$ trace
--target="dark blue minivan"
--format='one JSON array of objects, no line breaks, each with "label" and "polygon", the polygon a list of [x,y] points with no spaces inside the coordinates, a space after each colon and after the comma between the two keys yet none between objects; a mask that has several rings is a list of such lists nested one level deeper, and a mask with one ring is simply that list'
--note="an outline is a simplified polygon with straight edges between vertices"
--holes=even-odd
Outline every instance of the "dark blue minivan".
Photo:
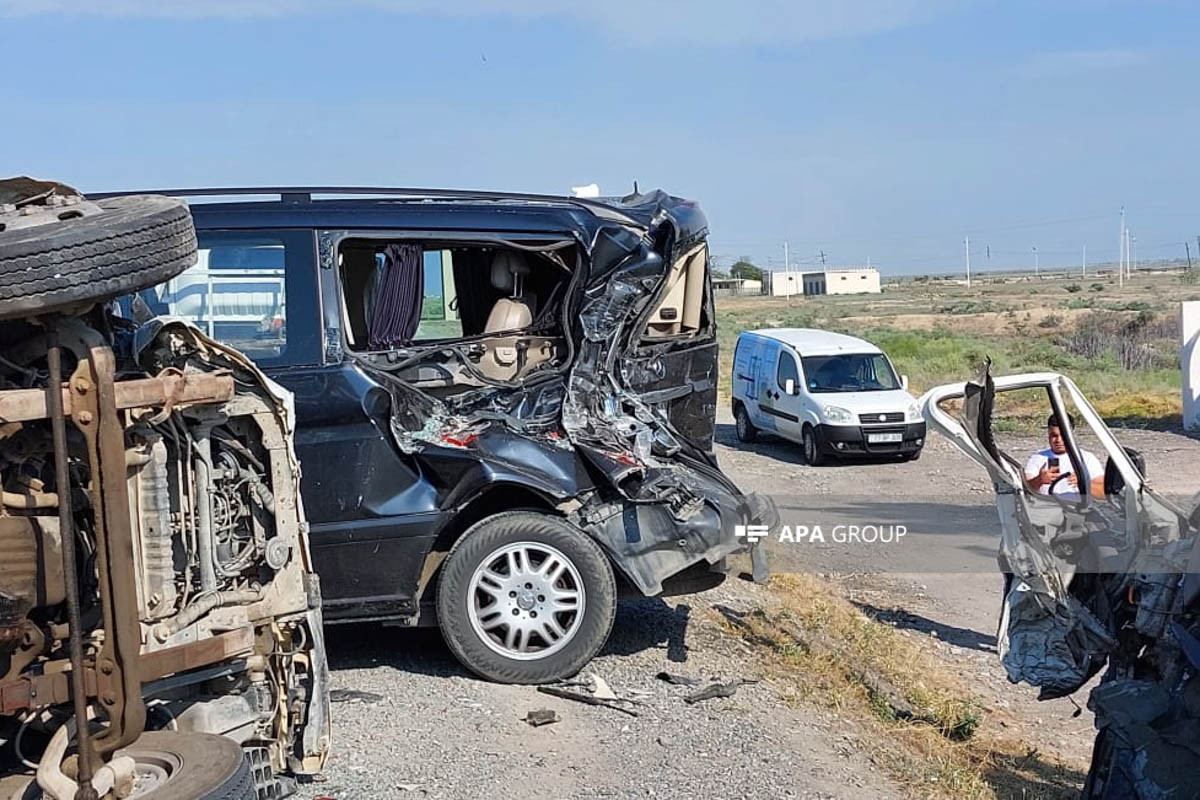
[{"label": "dark blue minivan", "polygon": [[717,385],[717,348],[704,216],[697,204],[657,191],[604,200],[441,190],[254,188],[162,192],[189,197],[200,246],[198,262],[175,279],[124,301],[126,313],[180,315],[244,352],[295,395],[296,437],[313,559],[321,578],[326,621],[375,620],[410,625],[436,622],[459,660],[482,676],[505,682],[542,682],[574,674],[598,651],[611,629],[619,589],[646,595],[695,590],[720,582],[728,555],[748,549],[737,527],[774,521],[771,503],[742,493],[719,470],[712,451]]}]

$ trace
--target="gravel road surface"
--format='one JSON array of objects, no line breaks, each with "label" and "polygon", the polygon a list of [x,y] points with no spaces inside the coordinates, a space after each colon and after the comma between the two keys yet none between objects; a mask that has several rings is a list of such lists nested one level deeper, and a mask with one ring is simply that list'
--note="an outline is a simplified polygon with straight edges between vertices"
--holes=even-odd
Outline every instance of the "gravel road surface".
[{"label": "gravel road surface", "polygon": [[[655,679],[661,670],[703,679],[761,678],[747,647],[707,619],[706,609],[718,603],[749,608],[768,590],[733,578],[717,589],[690,597],[622,602],[611,640],[587,671],[601,675],[620,696],[637,699],[636,717],[542,695],[532,687],[501,686],[477,680],[458,666],[436,632],[366,625],[332,627],[328,637],[335,691],[334,752],[322,780],[301,785],[299,798],[472,798],[492,795],[552,798],[891,798],[905,794],[875,767],[858,742],[853,725],[821,710],[783,703],[769,679],[741,687],[734,697],[687,705],[682,697],[692,690]],[[795,446],[776,440],[741,446],[724,412],[718,430],[718,454],[724,469],[745,487],[770,493],[781,502],[783,522],[795,525],[905,524],[910,532],[903,550],[849,550],[773,542],[773,570],[836,572],[859,605],[912,637],[922,637],[971,683],[988,704],[1011,711],[1010,722],[1043,751],[1085,764],[1093,733],[1089,714],[1076,718],[1069,700],[1037,704],[1031,688],[1009,686],[995,656],[993,635],[1001,585],[995,571],[996,521],[991,488],[980,469],[935,435],[919,462],[807,467]],[[1135,431],[1121,434],[1123,441],[1145,452],[1154,484],[1179,499],[1192,495],[1200,442],[1174,434]],[[529,710],[553,709],[562,721],[534,729],[523,721]],[[1026,437],[1029,450],[1042,446],[1036,437]]]}]

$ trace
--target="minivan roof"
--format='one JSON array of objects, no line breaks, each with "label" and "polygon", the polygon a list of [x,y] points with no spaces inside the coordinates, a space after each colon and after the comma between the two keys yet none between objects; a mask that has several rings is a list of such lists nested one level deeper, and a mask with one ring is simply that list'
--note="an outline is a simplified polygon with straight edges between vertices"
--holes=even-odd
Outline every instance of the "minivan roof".
[{"label": "minivan roof", "polygon": [[815,355],[829,355],[841,353],[877,353],[882,352],[877,346],[860,338],[818,329],[800,328],[770,328],[749,331],[745,333],[773,339],[793,348],[802,356]]},{"label": "minivan roof", "polygon": [[654,190],[617,197],[585,198],[477,190],[404,188],[398,187],[223,187],[89,193],[89,197],[96,199],[132,194],[161,194],[205,201],[189,203],[197,228],[305,227],[326,228],[417,228],[431,230],[481,230],[526,233],[573,232],[589,243],[598,230],[607,224],[633,225],[648,231],[662,222],[664,212],[672,221],[677,241],[690,241],[707,236],[708,224],[704,213],[695,202]]}]

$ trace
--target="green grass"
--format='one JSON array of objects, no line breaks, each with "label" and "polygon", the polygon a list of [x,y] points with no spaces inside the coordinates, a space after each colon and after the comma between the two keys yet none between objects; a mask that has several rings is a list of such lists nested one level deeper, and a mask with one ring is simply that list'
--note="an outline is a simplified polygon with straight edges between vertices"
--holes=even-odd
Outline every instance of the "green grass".
[{"label": "green grass", "polygon": [[[987,357],[993,361],[993,374],[1051,371],[1069,375],[1110,423],[1160,427],[1177,425],[1180,415],[1181,376],[1177,367],[1124,370],[1115,355],[1109,351],[1092,360],[1073,354],[1064,345],[1074,321],[1056,316],[1053,325],[1034,324],[1006,304],[947,296],[943,302],[919,288],[907,297],[911,302],[897,303],[893,298],[886,311],[881,304],[889,298],[824,298],[794,306],[740,302],[724,310],[718,300],[718,336],[721,348],[721,394],[728,399],[734,347],[740,331],[765,327],[813,327],[856,335],[874,343],[889,355],[899,372],[909,377],[911,390],[917,395],[935,386],[975,378]],[[993,334],[963,332],[953,316],[1007,309]],[[908,330],[900,323],[905,314],[931,314],[949,317],[930,330]],[[1110,306],[1121,311],[1165,315],[1173,312],[1160,303],[1156,306],[1144,300],[1131,300]],[[1091,298],[1071,297],[1066,293],[1058,294],[1056,309],[1090,308],[1098,304]],[[1165,340],[1154,342],[1155,349],[1172,353],[1176,343]]]}]

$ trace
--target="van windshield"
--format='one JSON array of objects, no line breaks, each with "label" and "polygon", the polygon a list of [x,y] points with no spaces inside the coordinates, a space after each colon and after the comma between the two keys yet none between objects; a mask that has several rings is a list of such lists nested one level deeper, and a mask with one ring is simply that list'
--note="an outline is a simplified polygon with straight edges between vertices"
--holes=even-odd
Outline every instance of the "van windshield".
[{"label": "van windshield", "polygon": [[869,354],[842,354],[826,356],[811,356],[801,357],[808,391],[816,393],[827,392],[887,391],[902,388],[889,361],[882,353]]}]

